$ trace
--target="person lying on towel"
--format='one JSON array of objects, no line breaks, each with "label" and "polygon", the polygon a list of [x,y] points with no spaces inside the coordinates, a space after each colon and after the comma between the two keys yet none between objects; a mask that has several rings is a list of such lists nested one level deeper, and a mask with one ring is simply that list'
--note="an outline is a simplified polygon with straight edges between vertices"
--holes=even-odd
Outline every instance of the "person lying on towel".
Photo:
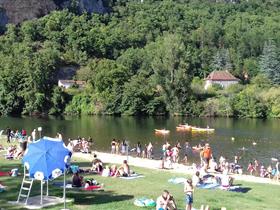
[{"label": "person lying on towel", "polygon": [[127,160],[124,160],[123,163],[118,169],[115,175],[115,177],[119,177],[121,176],[126,177],[130,176],[130,168],[127,162]]}]

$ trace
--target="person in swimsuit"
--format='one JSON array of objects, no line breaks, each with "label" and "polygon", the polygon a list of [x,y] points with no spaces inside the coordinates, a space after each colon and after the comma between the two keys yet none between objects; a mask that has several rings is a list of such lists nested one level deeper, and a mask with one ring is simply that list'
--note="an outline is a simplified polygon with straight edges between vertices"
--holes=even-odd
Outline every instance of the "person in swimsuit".
[{"label": "person in swimsuit", "polygon": [[189,210],[193,209],[192,208],[193,200],[193,194],[194,190],[193,186],[192,181],[193,180],[189,179],[185,182],[184,190],[186,203],[186,208],[184,209]]},{"label": "person in swimsuit", "polygon": [[119,167],[115,175],[115,177],[120,176],[126,177],[130,176],[130,168],[127,162],[127,160],[124,160],[122,166]]},{"label": "person in swimsuit", "polygon": [[140,142],[138,142],[136,147],[137,157],[141,157],[141,155],[142,147]]},{"label": "person in swimsuit", "polygon": [[158,197],[156,203],[156,210],[177,210],[177,207],[174,199],[172,195],[166,190],[164,190],[161,196]]},{"label": "person in swimsuit", "polygon": [[114,138],[111,143],[111,154],[115,154],[116,152],[116,142]]}]

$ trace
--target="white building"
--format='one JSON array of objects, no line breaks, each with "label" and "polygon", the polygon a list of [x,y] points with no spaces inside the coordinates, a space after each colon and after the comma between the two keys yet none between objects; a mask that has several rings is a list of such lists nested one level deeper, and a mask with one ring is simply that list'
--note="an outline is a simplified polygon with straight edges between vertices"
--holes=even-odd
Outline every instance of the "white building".
[{"label": "white building", "polygon": [[231,85],[236,84],[239,82],[239,79],[238,79],[231,74],[230,72],[226,71],[215,71],[211,72],[205,80],[206,80],[206,82],[204,88],[205,89],[207,89],[213,85],[211,84],[218,84],[222,86],[224,88],[226,88]]},{"label": "white building", "polygon": [[85,81],[80,81],[76,80],[78,81],[72,80],[58,80],[58,86],[63,88],[67,89],[76,85],[79,89],[80,87],[80,89],[85,87],[86,83]]}]

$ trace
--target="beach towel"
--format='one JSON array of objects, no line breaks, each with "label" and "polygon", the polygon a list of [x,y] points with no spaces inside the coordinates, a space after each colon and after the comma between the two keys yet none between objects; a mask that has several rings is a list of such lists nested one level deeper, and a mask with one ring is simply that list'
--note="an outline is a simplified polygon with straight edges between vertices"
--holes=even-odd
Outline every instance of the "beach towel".
[{"label": "beach towel", "polygon": [[176,184],[184,184],[186,182],[186,178],[172,178],[168,180],[169,183]]},{"label": "beach towel", "polygon": [[131,180],[145,177],[145,176],[138,174],[134,173],[136,174],[131,174],[131,175],[127,177],[122,177],[124,176],[119,177],[119,178],[127,180]]},{"label": "beach towel", "polygon": [[144,198],[135,199],[134,204],[135,206],[142,207],[154,207],[156,206],[156,202],[152,199],[149,199],[144,197]]},{"label": "beach towel", "polygon": [[202,189],[219,189],[221,190],[233,192],[246,193],[251,189],[249,188],[238,186],[236,186],[224,187],[219,184],[215,183],[203,183],[205,184],[198,185],[195,187]]},{"label": "beach towel", "polygon": [[204,189],[216,189],[222,186],[219,185],[221,184],[215,183],[203,183],[205,184],[200,184],[196,186],[197,188]]},{"label": "beach towel", "polygon": [[0,176],[9,176],[10,175],[9,172],[0,172]]},{"label": "beach towel", "polygon": [[[101,185],[97,185],[89,186],[88,188],[80,187],[73,187],[71,183],[72,182],[66,182],[66,189],[79,190],[90,191],[94,191],[101,190],[103,189]],[[64,183],[62,182],[54,182],[53,184],[54,186],[63,188],[64,187]]]}]

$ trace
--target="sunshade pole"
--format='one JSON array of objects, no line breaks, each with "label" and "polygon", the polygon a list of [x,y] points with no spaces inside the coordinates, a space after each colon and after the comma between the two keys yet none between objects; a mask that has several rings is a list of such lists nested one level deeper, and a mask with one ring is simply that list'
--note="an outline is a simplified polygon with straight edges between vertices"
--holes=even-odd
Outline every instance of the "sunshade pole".
[{"label": "sunshade pole", "polygon": [[64,208],[60,210],[70,210],[66,208],[66,168],[64,168],[64,183],[63,194],[64,204]]},{"label": "sunshade pole", "polygon": [[47,197],[49,195],[49,191],[48,180],[46,182],[47,186],[47,190],[46,195]]},{"label": "sunshade pole", "polygon": [[41,180],[41,201],[40,203],[42,206],[43,202],[43,180]]}]

